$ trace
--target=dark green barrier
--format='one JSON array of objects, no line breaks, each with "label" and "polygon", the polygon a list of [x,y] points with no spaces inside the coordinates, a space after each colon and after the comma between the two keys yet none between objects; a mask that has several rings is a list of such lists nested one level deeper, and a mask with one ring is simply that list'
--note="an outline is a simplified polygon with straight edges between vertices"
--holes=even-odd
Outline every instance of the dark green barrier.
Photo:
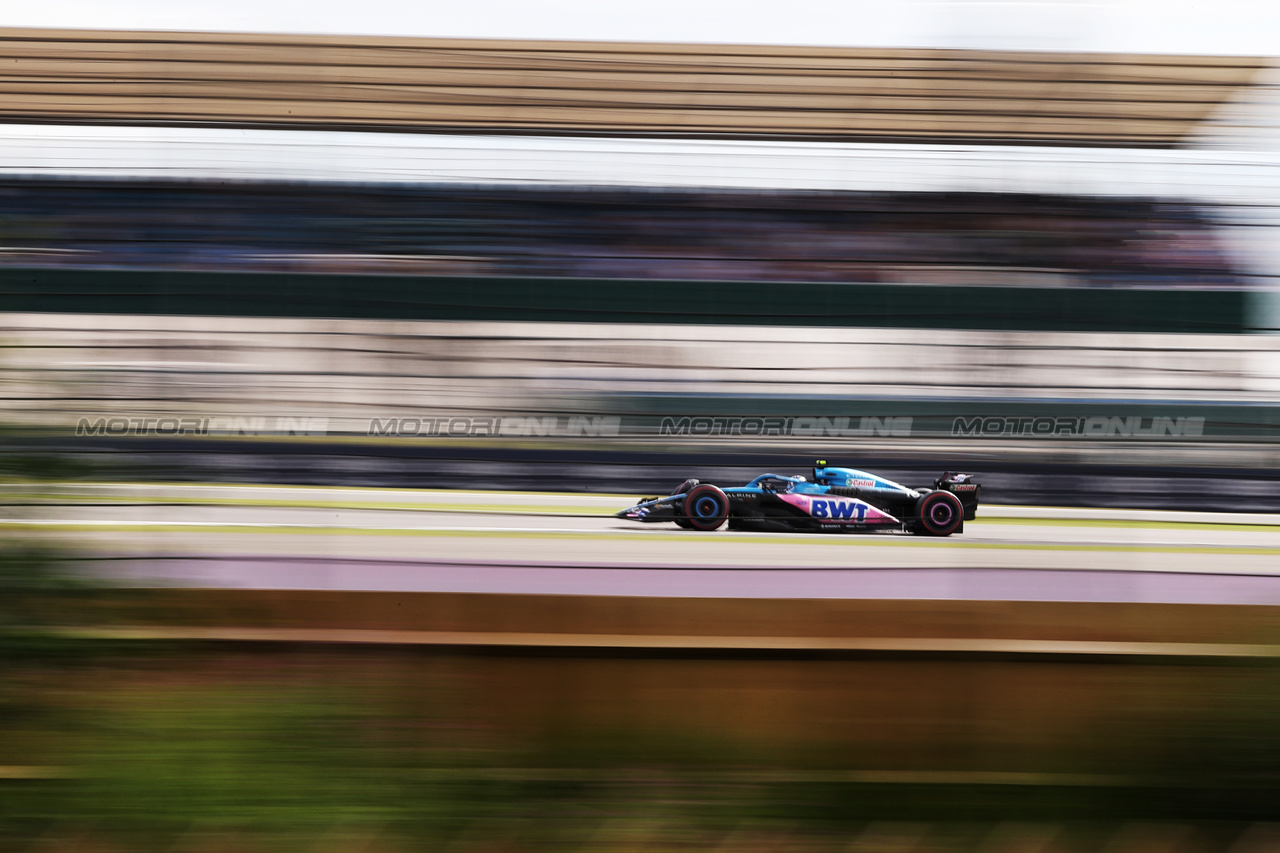
[{"label": "dark green barrier", "polygon": [[8,268],[0,270],[0,310],[13,311],[438,320],[774,325],[948,329],[1237,333],[1244,329],[1245,292],[1233,291],[913,286],[880,284],[606,280],[591,279],[395,276]]}]

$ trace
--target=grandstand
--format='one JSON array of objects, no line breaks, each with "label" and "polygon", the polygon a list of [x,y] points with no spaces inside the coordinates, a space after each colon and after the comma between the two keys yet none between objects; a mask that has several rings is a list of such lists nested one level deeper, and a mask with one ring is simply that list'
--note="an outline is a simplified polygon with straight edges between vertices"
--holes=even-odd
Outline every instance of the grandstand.
[{"label": "grandstand", "polygon": [[[1238,345],[1233,334],[1276,325],[1268,308],[1280,262],[1272,245],[1280,162],[1272,151],[1224,148],[1249,101],[1270,84],[1271,59],[1068,53],[626,44],[44,30],[0,31],[0,56],[8,58],[0,108],[0,296],[7,311],[83,314],[46,332],[62,354],[54,365],[27,320],[12,323],[17,361],[32,368],[24,418],[64,423],[62,387],[83,387],[86,365],[124,365],[90,372],[104,402],[144,398],[151,407],[211,405],[224,359],[237,363],[237,392],[276,406],[280,387],[316,387],[311,365],[347,358],[330,331],[381,340],[412,320],[410,354],[479,327],[493,348],[555,380],[531,385],[524,374],[492,377],[486,355],[448,356],[448,383],[486,388],[484,400],[450,396],[448,405],[470,410],[518,399],[531,410],[618,404],[601,393],[645,377],[652,400],[730,390],[743,399],[784,400],[816,390],[824,400],[993,396],[993,406],[1047,395],[1186,400],[1213,388],[1233,403],[1271,392],[1271,348]],[[815,390],[804,358],[786,361],[787,374],[751,366],[722,381],[698,359],[729,367],[765,326],[783,346],[823,328],[831,367]],[[551,350],[581,351],[580,324],[614,323],[613,337],[636,343],[564,377]],[[708,329],[668,373],[652,372],[653,353],[675,325]],[[1100,362],[1134,360],[1128,336],[1140,333],[1152,375],[1077,380]],[[360,404],[443,405],[443,380]],[[365,412],[327,394],[296,397],[309,415]],[[266,318],[250,342],[222,338],[229,316]],[[133,327],[167,344],[123,357]],[[956,350],[915,343],[941,330],[962,336]],[[320,355],[297,363],[282,354],[301,338]],[[1188,348],[1223,355],[1176,369]],[[858,366],[908,367],[890,383]],[[167,361],[176,347],[185,353],[179,386]],[[365,372],[367,382],[401,372],[379,362]],[[950,366],[942,383],[928,361],[941,351]],[[890,330],[882,343],[856,343],[867,329]],[[296,338],[270,331],[288,317]],[[712,327],[749,329],[717,338]]]},{"label": "grandstand", "polygon": [[910,284],[1046,287],[1241,288],[1249,281],[1232,267],[1213,216],[1191,204],[1168,201],[986,193],[861,193],[569,188],[519,186],[395,185],[335,186],[330,184],[88,181],[13,179],[0,184],[0,254],[10,265],[219,271],[432,274],[700,280],[874,282]]},{"label": "grandstand", "polygon": [[410,131],[784,139],[1163,147],[1180,145],[1219,108],[1256,80],[1269,61],[1258,58],[1066,53],[653,44],[8,29],[0,31],[0,121],[355,129]]}]

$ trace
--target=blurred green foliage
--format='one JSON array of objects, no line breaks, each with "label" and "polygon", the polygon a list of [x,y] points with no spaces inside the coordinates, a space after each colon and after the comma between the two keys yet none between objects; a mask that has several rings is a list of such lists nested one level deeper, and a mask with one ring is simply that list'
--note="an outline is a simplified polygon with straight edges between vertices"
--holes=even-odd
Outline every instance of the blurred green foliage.
[{"label": "blurred green foliage", "polygon": [[[885,820],[956,831],[954,843],[975,848],[992,829],[1014,820],[1112,833],[1136,819],[1230,829],[1225,845],[1252,822],[1279,816],[1274,775],[1236,750],[1210,755],[1225,739],[1251,737],[1263,752],[1274,722],[1272,666],[1222,669],[1245,683],[1240,696],[1203,700],[1221,710],[1179,722],[1161,721],[1144,736],[1160,742],[1126,774],[1029,774],[993,781],[983,754],[969,754],[967,770],[876,779],[866,755],[851,751],[828,759],[754,743],[731,718],[717,731],[691,721],[684,708],[658,710],[642,701],[600,709],[612,690],[609,673],[629,668],[626,660],[582,661],[598,677],[572,686],[543,682],[547,696],[536,700],[503,674],[514,671],[465,654],[374,650],[338,652],[276,646],[229,649],[194,644],[161,656],[124,651],[81,668],[27,680],[45,712],[24,722],[27,759],[65,770],[48,779],[0,780],[0,849],[33,838],[91,837],[120,849],[354,850],[459,849],[674,849],[763,844],[763,849],[838,849]],[[1170,686],[1203,687],[1195,672],[1164,682],[1165,700],[1183,708],[1189,697]],[[548,721],[529,704],[549,696],[561,709]],[[556,668],[529,657],[516,669],[537,676]],[[801,720],[788,719],[792,737],[822,739]],[[726,672],[741,662],[721,661]]]}]

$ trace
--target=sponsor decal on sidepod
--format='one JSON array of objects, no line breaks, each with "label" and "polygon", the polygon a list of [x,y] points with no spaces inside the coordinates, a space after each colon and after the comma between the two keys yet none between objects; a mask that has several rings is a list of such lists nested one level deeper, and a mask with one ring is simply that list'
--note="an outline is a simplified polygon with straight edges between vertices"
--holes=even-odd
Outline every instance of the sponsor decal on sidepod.
[{"label": "sponsor decal on sidepod", "polygon": [[800,509],[816,519],[838,523],[874,525],[875,524],[900,524],[899,520],[869,504],[852,498],[828,496],[790,495],[777,495],[780,499]]}]

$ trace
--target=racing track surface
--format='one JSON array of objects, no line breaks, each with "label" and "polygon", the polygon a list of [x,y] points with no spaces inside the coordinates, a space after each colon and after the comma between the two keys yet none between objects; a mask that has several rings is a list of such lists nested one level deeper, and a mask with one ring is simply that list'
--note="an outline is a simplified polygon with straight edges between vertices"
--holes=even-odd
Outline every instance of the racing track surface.
[{"label": "racing track surface", "polygon": [[93,570],[142,584],[257,588],[756,598],[886,598],[1280,604],[1280,516],[986,506],[962,535],[941,539],[894,535],[699,533],[614,519],[611,513],[630,504],[631,497],[585,495],[202,485],[76,485],[11,488],[0,513],[0,528],[50,536],[82,553]]}]

